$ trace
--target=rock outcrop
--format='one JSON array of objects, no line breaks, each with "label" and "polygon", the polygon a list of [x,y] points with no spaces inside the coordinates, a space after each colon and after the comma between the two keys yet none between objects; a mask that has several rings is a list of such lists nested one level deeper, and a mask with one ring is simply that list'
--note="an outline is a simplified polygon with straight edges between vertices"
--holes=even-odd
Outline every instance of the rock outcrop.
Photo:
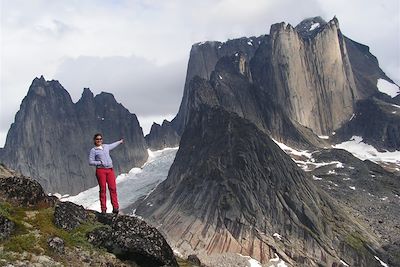
[{"label": "rock outcrop", "polygon": [[58,202],[55,207],[54,214],[54,224],[58,227],[70,231],[80,226],[88,221],[88,214],[86,210],[81,206],[79,206],[71,202]]},{"label": "rock outcrop", "polygon": [[153,123],[149,134],[145,136],[145,139],[148,146],[151,150],[158,150],[169,147],[175,147],[179,146],[180,137],[177,133],[175,129],[169,121],[165,120],[164,120],[162,124],[163,125],[156,124],[158,123]]},{"label": "rock outcrop", "polygon": [[217,63],[209,81],[208,81],[197,76],[193,78],[189,86],[189,97],[192,97],[193,101],[189,102],[187,114],[190,116],[190,112],[203,103],[213,106],[219,106],[244,118],[254,123],[260,129],[271,135],[275,139],[299,146],[307,145],[307,147],[320,146],[324,143],[311,131],[290,118],[286,110],[275,101],[271,95],[252,83],[246,59],[242,53],[238,52],[231,56],[222,57]]},{"label": "rock outcrop", "polygon": [[94,97],[88,88],[84,90],[81,98],[77,103],[73,103],[69,94],[58,81],[47,81],[42,77],[34,79],[27,95],[24,99],[7,136],[5,146],[2,152],[0,161],[27,176],[36,178],[47,192],[54,192],[75,194],[95,185],[96,181],[93,168],[88,165],[88,153],[93,144],[93,135],[98,132],[103,133],[106,144],[124,138],[125,143],[112,152],[114,167],[117,173],[128,172],[131,168],[141,166],[147,159],[147,149],[141,128],[135,115],[131,113],[115,100],[111,94],[102,93]]},{"label": "rock outcrop", "polygon": [[[266,263],[276,254],[288,264],[313,266],[322,265],[326,266],[339,265],[340,259],[353,266],[380,265],[373,258],[381,252],[375,251],[380,245],[372,236],[336,202],[312,184],[309,177],[263,132],[258,129],[255,125],[220,107],[211,107],[207,105],[198,105],[196,111],[191,111],[191,116],[181,140],[180,147],[167,179],[156,188],[136,209],[136,213],[155,223],[180,250],[189,254],[196,250],[202,262],[207,263],[206,255],[235,252],[250,256]],[[276,239],[275,232],[282,236]]]},{"label": "rock outcrop", "polygon": [[[88,234],[88,238],[91,243],[97,246],[104,247],[110,252],[114,254],[119,258],[126,260],[132,260],[141,266],[172,266],[170,267],[178,266],[172,250],[158,230],[150,226],[140,219],[134,217],[124,216],[115,217],[111,215],[102,215],[98,214],[98,217],[103,218],[99,220],[105,222],[107,227],[98,228]],[[104,216],[109,217],[104,219]]]},{"label": "rock outcrop", "polygon": [[7,201],[16,205],[30,206],[34,206],[40,204],[53,203],[53,199],[46,196],[40,184],[35,180],[22,176],[7,176],[7,172],[5,177],[0,177],[0,201]]},{"label": "rock outcrop", "polygon": [[264,44],[259,55],[265,55],[260,60],[264,59],[267,71],[258,73],[257,77],[252,77],[266,90],[276,97],[277,102],[286,108],[291,118],[303,125],[310,128],[318,135],[329,135],[353,114],[353,105],[357,97],[357,91],[344,40],[339,28],[338,22],[335,18],[311,31],[318,31],[314,34],[302,34],[295,29],[298,27],[302,28],[302,22],[295,28],[284,23],[272,25],[270,32],[270,41]]},{"label": "rock outcrop", "polygon": [[[0,182],[7,181],[8,178],[13,178],[14,186],[12,195],[3,194],[10,187],[0,187],[0,242],[0,264],[7,266],[64,266],[63,262],[73,266],[131,266],[135,267],[160,266],[178,267],[173,251],[159,231],[138,218],[123,215],[103,214],[93,211],[86,210],[82,207],[70,202],[57,202],[54,207],[53,197],[42,196],[49,205],[42,205],[43,200],[34,197],[29,203],[22,201],[17,201],[14,195],[18,195],[18,200],[24,200],[30,198],[33,192],[44,192],[37,182],[29,178],[22,176],[7,177],[7,173],[15,173],[3,166],[0,170]],[[106,248],[110,253],[104,252]]]},{"label": "rock outcrop", "polygon": [[227,41],[225,42],[210,41],[194,44],[191,49],[189,59],[185,83],[183,96],[178,113],[172,122],[173,125],[179,135],[183,133],[188,117],[187,110],[188,112],[189,86],[192,79],[196,76],[207,80],[210,79],[211,74],[214,69],[216,64],[221,57],[232,55],[240,51],[244,54],[248,62],[254,55],[260,44],[265,40],[266,36],[261,36],[259,37],[241,38]]},{"label": "rock outcrop", "polygon": [[348,140],[353,136],[363,136],[363,142],[370,144],[379,149],[384,150],[400,150],[400,106],[383,101],[373,97],[358,102],[352,118],[346,123],[336,132],[335,139],[336,141],[344,140]]}]

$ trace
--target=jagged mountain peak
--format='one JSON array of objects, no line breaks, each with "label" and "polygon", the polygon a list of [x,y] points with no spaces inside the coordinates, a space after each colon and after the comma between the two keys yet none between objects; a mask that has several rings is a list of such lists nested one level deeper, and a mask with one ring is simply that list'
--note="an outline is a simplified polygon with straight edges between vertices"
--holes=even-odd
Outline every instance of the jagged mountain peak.
[{"label": "jagged mountain peak", "polygon": [[298,24],[295,28],[296,31],[303,37],[311,37],[316,35],[317,33],[322,32],[325,28],[335,26],[338,30],[339,28],[339,23],[337,18],[335,17],[328,22],[327,22],[322,18],[319,16],[315,17],[313,17],[305,19]]},{"label": "jagged mountain peak", "polygon": [[38,78],[36,77],[32,82],[30,88],[29,86],[28,95],[34,95],[43,97],[50,96],[54,95],[54,94],[58,95],[60,94],[66,96],[66,91],[62,85],[60,84],[58,80],[53,80],[49,81],[45,79],[43,75]]},{"label": "jagged mountain peak", "polygon": [[89,89],[91,88],[84,88],[82,94],[82,98],[87,97],[92,97],[90,98],[94,97],[93,92]]}]

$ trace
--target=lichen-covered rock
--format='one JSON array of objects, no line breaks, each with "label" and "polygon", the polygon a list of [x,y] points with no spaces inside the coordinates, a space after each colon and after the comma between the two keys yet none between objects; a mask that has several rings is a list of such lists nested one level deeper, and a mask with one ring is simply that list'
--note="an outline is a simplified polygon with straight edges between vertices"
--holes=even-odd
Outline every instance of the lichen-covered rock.
[{"label": "lichen-covered rock", "polygon": [[110,227],[104,227],[98,228],[88,234],[88,238],[91,243],[97,246],[105,247],[110,252],[122,259],[135,261],[140,266],[178,266],[171,248],[158,230],[139,219],[135,217],[125,216],[121,216],[103,215],[104,219],[103,222],[108,222]]},{"label": "lichen-covered rock", "polygon": [[200,259],[196,256],[196,255],[192,254],[188,256],[187,260],[191,263],[197,266],[202,266],[201,263]]},{"label": "lichen-covered rock", "polygon": [[88,221],[88,212],[82,207],[84,206],[79,206],[71,202],[58,202],[55,207],[54,218],[54,222],[56,226],[66,230],[72,230],[84,223]]},{"label": "lichen-covered rock", "polygon": [[58,237],[49,237],[47,241],[49,247],[54,251],[60,254],[63,254],[65,251],[64,240]]},{"label": "lichen-covered rock", "polygon": [[49,202],[49,201],[42,188],[40,184],[36,181],[27,177],[21,176],[13,176],[11,177],[6,177],[0,178],[0,200],[7,201],[17,205],[28,206],[36,205],[40,203],[45,203]]},{"label": "lichen-covered rock", "polygon": [[9,238],[15,229],[15,223],[8,219],[4,216],[0,214],[0,241],[5,239]]}]

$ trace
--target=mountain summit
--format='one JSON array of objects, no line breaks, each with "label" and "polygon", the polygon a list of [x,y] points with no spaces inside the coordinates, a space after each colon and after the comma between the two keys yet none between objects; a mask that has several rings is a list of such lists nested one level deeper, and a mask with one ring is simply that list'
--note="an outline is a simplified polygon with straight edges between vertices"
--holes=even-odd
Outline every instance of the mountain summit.
[{"label": "mountain summit", "polygon": [[119,152],[114,155],[116,172],[128,172],[133,166],[141,166],[147,159],[147,147],[137,117],[117,102],[112,94],[104,93],[94,96],[90,89],[85,88],[80,99],[77,103],[73,103],[69,94],[57,80],[47,81],[42,76],[33,80],[27,95],[23,100],[20,109],[15,116],[15,120],[8,133],[5,145],[0,156],[1,162],[27,176],[34,177],[38,180],[47,192],[54,192],[76,194],[90,187],[95,186],[97,182],[92,167],[88,166],[88,153],[93,144],[92,138],[95,133],[102,132],[108,143],[117,140],[123,137],[126,141],[124,145],[119,148]]}]

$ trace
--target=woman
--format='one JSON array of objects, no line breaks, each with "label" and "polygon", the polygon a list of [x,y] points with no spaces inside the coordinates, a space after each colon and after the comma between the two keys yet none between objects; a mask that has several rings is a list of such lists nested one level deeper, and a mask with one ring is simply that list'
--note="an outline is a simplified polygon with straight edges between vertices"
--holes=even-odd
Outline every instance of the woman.
[{"label": "woman", "polygon": [[103,144],[102,134],[96,133],[93,138],[95,147],[90,150],[89,157],[89,165],[96,166],[96,175],[98,182],[100,188],[99,193],[101,208],[101,213],[106,213],[107,208],[106,203],[106,184],[108,184],[108,188],[110,192],[111,201],[113,208],[113,213],[117,215],[119,211],[119,207],[116,188],[116,178],[114,173],[113,168],[112,160],[110,156],[109,151],[113,149],[119,145],[123,143],[123,139],[120,140],[111,144]]}]

